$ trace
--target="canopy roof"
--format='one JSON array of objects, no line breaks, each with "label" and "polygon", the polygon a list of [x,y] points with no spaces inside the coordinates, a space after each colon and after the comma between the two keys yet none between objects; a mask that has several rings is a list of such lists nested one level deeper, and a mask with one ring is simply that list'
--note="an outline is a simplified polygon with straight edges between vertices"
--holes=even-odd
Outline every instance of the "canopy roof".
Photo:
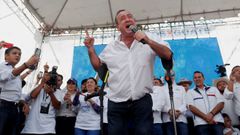
[{"label": "canopy roof", "polygon": [[240,11],[240,0],[24,0],[24,4],[27,8],[38,20],[40,22],[47,26],[48,30],[73,30],[85,28],[113,27],[115,23],[114,19],[117,11],[121,9],[126,9],[133,13],[136,20],[139,24],[143,24],[160,23],[166,21],[170,22],[177,21],[182,21],[199,20],[200,17],[204,17],[206,19],[216,19],[237,16]]}]

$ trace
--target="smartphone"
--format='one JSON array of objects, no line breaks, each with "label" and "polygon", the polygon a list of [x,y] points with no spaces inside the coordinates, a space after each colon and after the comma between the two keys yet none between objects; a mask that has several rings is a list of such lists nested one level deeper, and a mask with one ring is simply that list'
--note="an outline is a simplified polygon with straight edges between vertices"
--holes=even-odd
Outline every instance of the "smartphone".
[{"label": "smartphone", "polygon": [[36,47],[34,54],[35,55],[39,57],[40,57],[41,53],[41,49],[37,48]]},{"label": "smartphone", "polygon": [[[36,48],[34,54],[36,56],[40,58],[41,53],[41,49],[40,48]],[[31,65],[29,68],[29,69],[34,70],[37,68],[38,64],[34,64],[36,65]]]},{"label": "smartphone", "polygon": [[40,71],[37,76],[38,78],[42,78],[43,77],[43,73],[44,72]]}]

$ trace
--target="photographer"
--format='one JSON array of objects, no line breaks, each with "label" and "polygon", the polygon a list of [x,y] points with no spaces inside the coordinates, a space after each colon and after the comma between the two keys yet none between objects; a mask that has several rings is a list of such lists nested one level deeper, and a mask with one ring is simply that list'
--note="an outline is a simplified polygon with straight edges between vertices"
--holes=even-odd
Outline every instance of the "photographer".
[{"label": "photographer", "polygon": [[[18,115],[18,107],[20,99],[22,92],[22,81],[20,75],[20,74],[30,66],[35,64],[38,63],[39,59],[38,57],[34,55],[27,61],[23,64],[17,67],[16,66],[20,60],[21,58],[21,49],[17,47],[14,46],[7,49],[6,48],[5,55],[5,62],[1,63],[0,64],[0,135],[9,135],[16,134],[16,130]],[[25,108],[25,103],[23,108]]]},{"label": "photographer", "polygon": [[[56,78],[57,79],[53,78],[52,71],[47,73],[46,69],[40,84],[32,91],[30,95],[33,100],[31,105],[31,109],[29,114],[26,120],[25,126],[22,132],[22,134],[55,134],[55,123],[56,110],[60,108],[62,96],[61,92],[56,88],[60,88],[63,79],[61,75],[57,75]],[[50,84],[49,82],[53,82],[50,80],[55,80],[55,85]]]}]

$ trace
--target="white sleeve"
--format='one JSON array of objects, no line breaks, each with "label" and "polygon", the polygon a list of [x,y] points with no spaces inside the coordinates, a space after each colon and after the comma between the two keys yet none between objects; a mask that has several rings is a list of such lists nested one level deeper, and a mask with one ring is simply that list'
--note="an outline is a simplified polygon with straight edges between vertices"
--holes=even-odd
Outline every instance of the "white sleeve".
[{"label": "white sleeve", "polygon": [[167,112],[171,109],[170,100],[168,97],[170,96],[166,94],[168,94],[165,90],[164,88],[163,94],[165,94],[161,97],[163,97],[164,105],[162,111],[163,112],[169,113]]},{"label": "white sleeve", "polygon": [[225,99],[230,100],[232,100],[234,95],[233,92],[229,91],[226,87],[223,94],[223,95]]},{"label": "white sleeve", "polygon": [[162,99],[160,94],[154,94],[156,95],[151,95],[152,97],[153,106],[152,109],[154,111],[161,111],[161,104],[162,100],[161,102]]},{"label": "white sleeve", "polygon": [[62,103],[64,102],[63,99],[63,95],[61,91],[57,89],[54,93],[55,96],[58,101]]},{"label": "white sleeve", "polygon": [[186,98],[186,93],[184,88],[182,88],[182,97],[183,95],[182,101],[183,99],[182,103],[183,103],[180,107],[179,109],[182,113],[186,111],[187,111]]},{"label": "white sleeve", "polygon": [[6,68],[6,65],[5,67],[2,63],[0,66],[0,81],[6,81],[14,79],[15,77],[12,73],[12,71],[13,69]]},{"label": "white sleeve", "polygon": [[217,97],[217,103],[219,103],[224,102],[224,98],[222,94],[221,96],[221,94],[217,88],[215,87],[211,87],[215,89],[216,99]]},{"label": "white sleeve", "polygon": [[186,102],[187,106],[192,105],[194,106],[193,95],[192,97],[192,92],[189,90],[186,95],[186,100],[187,98]]},{"label": "white sleeve", "polygon": [[112,46],[114,43],[114,41],[113,41],[108,44],[106,46],[103,50],[99,55],[99,58],[102,63],[106,63],[106,59],[109,53],[110,52],[112,52],[110,50]]}]

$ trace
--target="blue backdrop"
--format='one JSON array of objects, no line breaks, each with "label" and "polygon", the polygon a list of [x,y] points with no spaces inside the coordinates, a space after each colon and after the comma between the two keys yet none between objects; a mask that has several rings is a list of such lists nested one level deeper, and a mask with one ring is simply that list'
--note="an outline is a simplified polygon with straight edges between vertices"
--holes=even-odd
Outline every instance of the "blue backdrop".
[{"label": "blue backdrop", "polygon": [[[174,54],[174,70],[176,73],[176,81],[178,82],[180,78],[187,78],[192,80],[194,71],[198,70],[203,72],[205,76],[205,83],[211,85],[213,80],[217,78],[218,76],[215,71],[216,69],[216,65],[222,65],[223,63],[222,57],[220,51],[217,40],[216,38],[200,38],[196,39],[187,39],[171,40],[167,40]],[[90,62],[88,55],[87,48],[84,46],[76,46],[74,49],[73,63],[72,70],[72,77],[77,78],[79,85],[82,79],[92,77],[94,77],[96,73],[93,69]],[[157,77],[164,75],[164,71],[162,67],[161,62],[159,58],[157,58],[155,63],[154,70],[154,75]],[[98,54],[103,50],[106,45],[95,45],[96,52]]]}]

